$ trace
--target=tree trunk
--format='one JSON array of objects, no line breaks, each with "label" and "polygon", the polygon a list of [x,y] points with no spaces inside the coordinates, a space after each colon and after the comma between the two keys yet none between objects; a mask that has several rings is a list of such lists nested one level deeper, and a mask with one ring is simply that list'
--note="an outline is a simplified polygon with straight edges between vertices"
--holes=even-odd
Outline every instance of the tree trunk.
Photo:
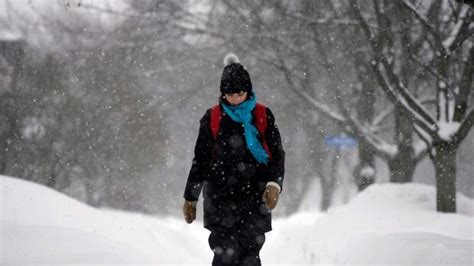
[{"label": "tree trunk", "polygon": [[359,161],[353,172],[354,178],[359,191],[363,190],[375,182],[375,166],[374,153],[372,149],[372,146],[365,141],[361,139],[359,143]]},{"label": "tree trunk", "polygon": [[[359,191],[363,190],[367,187],[375,182],[375,152],[373,148],[363,137],[359,136],[359,143],[358,147],[359,153],[359,161],[357,166],[355,167],[354,172],[355,181]],[[361,68],[358,74],[359,78],[362,82],[362,86],[359,93],[357,96],[357,110],[356,108],[357,116],[359,121],[366,121],[369,125],[373,121],[375,110],[375,104],[376,100],[375,97],[376,93],[372,85],[371,77],[369,69],[365,68]]]},{"label": "tree trunk", "polygon": [[327,211],[330,206],[331,206],[332,202],[332,197],[334,192],[335,186],[337,179],[337,173],[336,175],[337,168],[337,164],[341,155],[341,151],[337,150],[336,154],[332,160],[328,175],[322,176],[321,177],[321,185],[322,189],[321,208],[322,211]]},{"label": "tree trunk", "polygon": [[[0,131],[0,175],[6,175],[7,157],[8,150],[7,137],[7,132],[2,132],[5,130],[3,129],[1,130]],[[7,121],[0,121],[0,126],[6,128],[8,123]],[[0,98],[0,102],[1,104],[1,100]],[[2,115],[0,112],[0,116]]]},{"label": "tree trunk", "polygon": [[445,141],[432,143],[436,153],[430,155],[434,164],[436,175],[436,189],[437,207],[437,211],[453,213],[456,212],[456,153],[458,147],[450,142],[446,142]]},{"label": "tree trunk", "polygon": [[321,200],[320,205],[321,211],[327,211],[331,203],[332,195],[332,190],[331,193],[328,189],[330,181],[330,177],[326,176],[320,178],[321,182]]},{"label": "tree trunk", "polygon": [[413,134],[412,123],[401,107],[396,106],[394,113],[395,117],[395,129],[394,140],[398,148],[398,152],[395,157],[388,160],[388,164],[390,172],[390,182],[399,183],[404,183],[411,182],[413,178],[413,174],[417,163],[415,157],[415,153],[412,144],[412,136]]},{"label": "tree trunk", "polygon": [[[6,155],[4,154],[0,154],[0,175],[5,175],[6,173]],[[0,149],[4,146],[5,146],[7,145],[2,145],[1,144]]]},{"label": "tree trunk", "polygon": [[390,182],[397,183],[405,183],[412,182],[416,164],[413,154],[413,151],[400,151],[394,158],[389,160],[388,163],[390,174]]}]

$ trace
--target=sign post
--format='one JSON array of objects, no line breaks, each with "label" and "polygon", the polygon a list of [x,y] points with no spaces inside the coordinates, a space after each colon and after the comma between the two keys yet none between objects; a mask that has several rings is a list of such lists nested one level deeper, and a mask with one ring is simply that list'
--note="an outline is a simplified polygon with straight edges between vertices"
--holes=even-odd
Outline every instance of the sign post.
[{"label": "sign post", "polygon": [[350,136],[326,136],[324,140],[325,143],[330,146],[334,147],[339,150],[339,149],[350,148],[354,147],[358,145],[358,140]]}]

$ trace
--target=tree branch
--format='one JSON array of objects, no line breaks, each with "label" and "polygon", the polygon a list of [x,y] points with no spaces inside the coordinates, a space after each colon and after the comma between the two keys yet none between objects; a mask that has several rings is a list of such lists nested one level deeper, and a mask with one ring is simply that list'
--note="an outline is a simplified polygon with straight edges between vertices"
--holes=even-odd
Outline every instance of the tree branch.
[{"label": "tree branch", "polygon": [[326,105],[319,102],[307,93],[303,91],[298,89],[291,78],[291,72],[284,64],[280,56],[280,62],[278,65],[274,63],[272,64],[283,72],[285,78],[290,86],[290,88],[306,100],[322,114],[334,122],[343,126],[346,121],[344,117],[329,109]]},{"label": "tree branch", "polygon": [[452,29],[447,39],[443,41],[443,44],[446,49],[451,52],[460,46],[472,33],[469,32],[469,27],[472,22],[472,13],[467,5],[463,5],[461,10],[459,14],[459,18],[457,22]]},{"label": "tree branch", "polygon": [[373,127],[377,127],[381,122],[385,120],[386,116],[387,117],[391,114],[393,114],[394,109],[394,105],[390,105],[392,106],[386,108],[379,113],[374,119],[371,126]]},{"label": "tree branch", "polygon": [[431,135],[429,134],[424,130],[417,125],[415,124],[413,127],[415,131],[422,141],[424,141],[427,147],[426,146],[427,151],[430,151],[432,147],[433,139]]},{"label": "tree branch", "polygon": [[[344,104],[342,99],[340,97],[337,101],[338,106],[341,111],[346,119],[346,123],[348,123],[351,128],[359,137],[364,139],[374,150],[378,156],[386,160],[394,157],[398,151],[396,149],[388,149],[395,146],[391,145],[384,141],[372,132],[362,125],[361,125],[359,121],[352,116]],[[343,95],[339,88],[335,87],[339,95]]]},{"label": "tree branch", "polygon": [[468,57],[464,64],[464,68],[459,88],[459,93],[456,97],[456,101],[453,119],[455,121],[460,122],[463,118],[467,109],[467,102],[472,89],[473,84],[474,64],[472,63],[474,59],[474,43],[470,49]]},{"label": "tree branch", "polygon": [[407,8],[421,23],[424,28],[431,34],[435,41],[437,47],[441,53],[441,57],[447,54],[447,51],[442,41],[440,36],[433,25],[430,24],[428,20],[424,15],[419,12],[415,6],[406,0],[402,0],[402,2],[403,6]]},{"label": "tree branch", "polygon": [[285,14],[291,17],[302,20],[308,23],[322,25],[337,25],[345,27],[350,25],[353,26],[357,26],[360,24],[356,21],[352,20],[337,19],[331,18],[314,18],[301,14],[301,12],[291,13],[293,12],[286,12]]},{"label": "tree branch", "polygon": [[410,107],[410,108],[426,121],[427,125],[437,130],[437,123],[419,103],[415,99],[407,89],[403,83],[399,80],[398,76],[394,73],[389,68],[388,64],[383,57],[381,59],[387,75],[394,85],[395,90],[400,97],[396,97],[400,100],[401,97]]},{"label": "tree branch", "polygon": [[[393,72],[385,57],[382,53],[379,44],[374,39],[366,21],[362,16],[356,0],[351,0],[352,9],[357,18],[361,22],[361,27],[364,31],[374,53],[374,57],[373,69],[383,90],[389,98],[394,104],[398,102],[406,109],[408,113],[415,123],[433,138],[436,138],[437,126],[436,121],[430,117],[420,104],[418,104],[414,98],[406,89]],[[385,78],[382,72],[391,80],[389,81]],[[396,84],[393,86],[390,84]]]},{"label": "tree branch", "polygon": [[457,144],[461,143],[468,134],[470,130],[474,124],[474,109],[471,109],[469,113],[462,123],[461,124],[458,130],[454,136],[453,138],[456,143]]},{"label": "tree branch", "polygon": [[433,76],[438,80],[440,80],[446,82],[446,84],[448,83],[445,77],[442,76],[434,70],[429,66],[420,61],[414,54],[411,54],[411,56],[409,56],[409,58],[420,66]]},{"label": "tree branch", "polygon": [[406,101],[404,97],[397,93],[390,83],[386,79],[382,73],[382,70],[377,66],[384,66],[380,63],[378,63],[374,66],[374,70],[383,90],[387,95],[394,105],[397,101],[402,107],[406,109],[409,116],[413,119],[414,123],[421,127],[425,131],[429,133],[433,138],[437,131],[437,127],[436,123],[431,118],[432,122],[425,120],[424,117],[414,110],[410,104]]},{"label": "tree branch", "polygon": [[350,0],[351,9],[354,14],[359,22],[364,33],[371,44],[372,47],[378,47],[378,44],[372,31],[371,31],[368,23],[362,15],[359,8],[358,4],[356,0]]}]

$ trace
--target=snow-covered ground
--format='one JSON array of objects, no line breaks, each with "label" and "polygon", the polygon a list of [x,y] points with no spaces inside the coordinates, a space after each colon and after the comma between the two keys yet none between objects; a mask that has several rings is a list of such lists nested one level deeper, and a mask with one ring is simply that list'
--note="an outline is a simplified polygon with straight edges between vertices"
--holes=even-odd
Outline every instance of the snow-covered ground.
[{"label": "snow-covered ground", "polygon": [[[313,213],[299,213],[291,217],[274,221],[274,231],[268,234],[266,243],[261,253],[263,264],[292,265],[296,264],[319,265],[474,265],[474,201],[458,194],[458,214],[444,214],[435,212],[435,192],[433,187],[419,184],[377,184],[355,197],[349,204],[332,209],[327,214]],[[43,186],[10,177],[0,176],[0,238],[0,264],[28,265],[35,264],[132,264],[167,264],[210,265],[212,254],[207,245],[208,233],[199,222],[188,225],[182,219],[173,217],[154,217],[117,211],[98,209],[88,206]]]}]

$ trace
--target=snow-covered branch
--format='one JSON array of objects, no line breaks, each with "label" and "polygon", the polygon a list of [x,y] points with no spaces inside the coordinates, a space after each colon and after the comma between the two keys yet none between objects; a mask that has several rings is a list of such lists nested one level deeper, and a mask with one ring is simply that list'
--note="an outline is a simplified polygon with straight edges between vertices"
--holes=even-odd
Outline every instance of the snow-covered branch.
[{"label": "snow-covered branch", "polygon": [[294,90],[301,96],[309,102],[314,107],[320,112],[324,114],[326,116],[330,118],[334,121],[337,121],[342,123],[346,122],[346,121],[345,117],[339,114],[332,110],[324,104],[318,101],[309,95],[308,93],[301,90]]},{"label": "snow-covered branch", "polygon": [[[348,26],[350,25],[357,26],[359,25],[358,21],[346,19],[338,19],[330,17],[331,18],[315,18],[309,17],[305,15],[300,12],[295,13],[293,12],[286,12],[286,15],[302,20],[308,23],[326,25],[333,25]],[[375,25],[371,25],[371,26],[376,27]]]},{"label": "snow-covered branch", "polygon": [[292,77],[296,74],[289,70],[285,64],[284,60],[282,56],[277,55],[279,62],[274,61],[266,59],[261,55],[256,55],[259,59],[268,63],[272,65],[276,68],[280,70],[283,74],[291,90],[295,92],[304,99],[320,113],[330,119],[337,124],[343,127],[346,119],[344,117],[332,110],[326,105],[320,102],[306,92],[298,88],[294,81]]},{"label": "snow-covered branch", "polygon": [[[394,104],[399,103],[402,107],[406,109],[408,115],[413,119],[415,126],[415,130],[429,146],[433,138],[438,138],[437,134],[438,128],[437,123],[414,97],[410,93],[394,72],[390,64],[384,54],[383,54],[381,45],[377,41],[370,29],[367,22],[363,17],[357,4],[357,1],[353,0],[351,2],[354,13],[356,17],[359,21],[364,32],[371,46],[373,54],[373,68],[380,85],[387,96]],[[411,3],[404,1],[403,3],[409,8],[413,10],[420,20],[422,20],[428,23],[427,19],[422,14],[421,15]],[[436,33],[429,23],[425,27],[430,27],[434,34]]]},{"label": "snow-covered branch", "polygon": [[440,51],[442,54],[446,54],[446,50],[440,35],[438,33],[435,28],[424,15],[420,13],[418,9],[411,3],[406,0],[402,0],[402,4],[409,10],[410,10],[415,17],[420,21],[422,25],[433,37],[436,43],[437,47]]},{"label": "snow-covered branch", "polygon": [[358,134],[359,137],[361,137],[369,143],[373,147],[375,151],[378,156],[387,160],[391,159],[391,158],[395,157],[398,152],[398,149],[396,145],[390,144],[379,137],[368,129],[358,121],[350,115],[348,114],[347,120],[355,130]]},{"label": "snow-covered branch", "polygon": [[284,74],[285,78],[289,84],[291,89],[297,93],[315,108],[317,109],[319,113],[329,118],[334,122],[343,127],[348,126],[360,137],[364,138],[374,149],[378,156],[388,159],[393,157],[397,152],[396,146],[388,144],[374,133],[367,129],[351,116],[345,106],[339,101],[338,102],[340,108],[344,115],[339,114],[313,97],[309,93],[297,88],[291,77],[291,73],[288,68],[284,64],[283,59],[280,59],[280,64],[275,66],[279,68]]},{"label": "snow-covered branch", "polygon": [[472,18],[470,19],[468,18],[473,16],[469,14],[471,9],[467,5],[463,5],[460,12],[458,17],[459,17],[457,22],[452,29],[448,37],[443,41],[443,45],[445,49],[451,52],[461,45],[466,39],[470,36],[469,31],[470,24],[472,24]]},{"label": "snow-covered branch", "polygon": [[454,99],[456,98],[452,97],[448,97],[448,93],[445,82],[440,82],[441,84],[439,85],[438,94],[438,122],[441,123],[448,123],[452,121],[453,120],[455,103]]},{"label": "snow-covered branch", "polygon": [[426,145],[426,149],[429,150],[432,148],[433,139],[431,135],[429,134],[419,126],[416,124],[414,124],[414,127],[413,127],[415,131],[420,138]]},{"label": "snow-covered branch", "polygon": [[394,105],[390,105],[392,106],[386,108],[383,110],[374,118],[371,126],[374,128],[378,127],[379,124],[386,119],[389,115],[393,113],[394,109]]},{"label": "snow-covered branch", "polygon": [[[429,117],[429,120],[425,119],[425,118],[418,110],[418,109],[424,110],[421,104],[417,103],[404,87],[400,86],[392,86],[391,82],[387,80],[386,76],[388,71],[385,71],[385,68],[383,64],[379,62],[374,67],[377,76],[380,84],[382,88],[387,95],[393,103],[399,102],[407,111],[407,112],[417,125],[419,126],[430,135],[434,136],[434,135],[437,130],[436,122],[424,111],[422,112],[424,115]],[[396,91],[396,88],[405,93],[406,98]],[[410,103],[405,99],[409,99],[411,101]]]},{"label": "snow-covered branch", "polygon": [[422,62],[421,61],[416,55],[412,54],[409,57],[409,58],[420,66],[425,70],[432,75],[438,80],[442,80],[445,82],[447,82],[446,78],[442,76],[436,71],[431,67]]},{"label": "snow-covered branch", "polygon": [[335,122],[340,124],[345,122],[347,120],[343,116],[335,112],[328,107],[324,104],[318,101],[313,97],[306,92],[300,89],[298,89],[291,78],[291,73],[289,69],[285,66],[282,58],[280,56],[280,64],[273,64],[281,70],[284,74],[286,80],[289,84],[291,89],[302,97],[322,114],[329,118]]},{"label": "snow-covered branch", "polygon": [[[338,99],[337,103],[341,111],[346,119],[346,121],[351,128],[358,136],[362,138],[370,144],[374,149],[377,155],[387,160],[394,157],[398,152],[397,147],[386,142],[371,131],[369,125],[362,125],[357,119],[352,116],[346,106],[344,101],[342,99]],[[337,88],[339,94],[342,95],[342,92]]]},{"label": "snow-covered branch", "polygon": [[383,65],[383,68],[379,68],[378,67],[379,71],[384,71],[393,86],[394,90],[397,94],[397,97],[401,103],[402,99],[416,114],[422,118],[426,125],[433,128],[435,130],[437,129],[436,122],[423,107],[408,90],[395,73],[391,69],[387,61],[383,56],[379,56],[382,64],[379,64],[379,66]]}]

